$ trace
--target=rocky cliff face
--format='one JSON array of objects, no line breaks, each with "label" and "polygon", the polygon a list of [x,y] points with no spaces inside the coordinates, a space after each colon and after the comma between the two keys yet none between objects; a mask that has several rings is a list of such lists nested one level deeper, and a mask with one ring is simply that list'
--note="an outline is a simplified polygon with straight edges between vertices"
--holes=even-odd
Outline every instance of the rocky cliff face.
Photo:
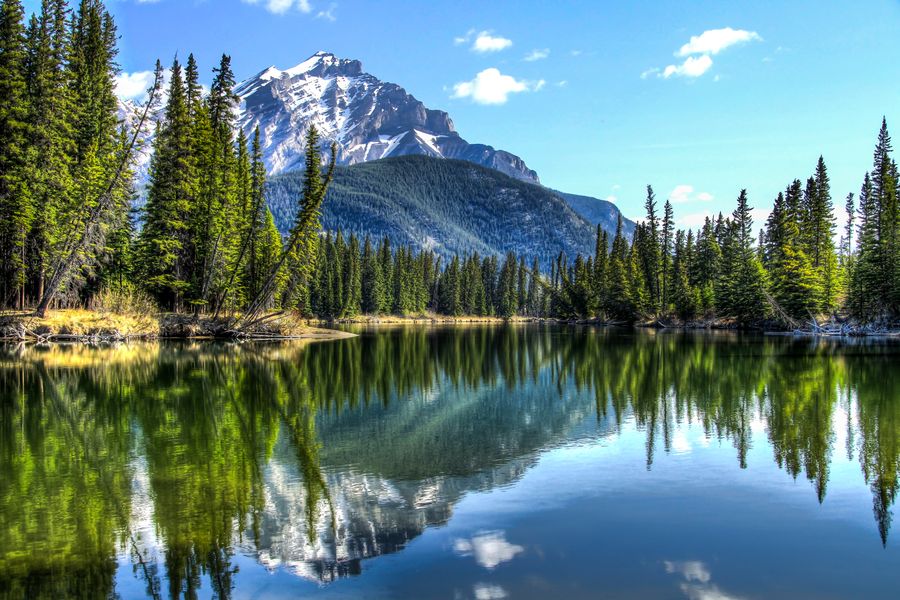
[{"label": "rocky cliff face", "polygon": [[486,166],[523,181],[538,183],[538,176],[519,157],[483,144],[471,144],[459,136],[447,112],[430,109],[400,86],[382,81],[364,71],[360,61],[339,58],[330,53],[319,52],[291,69],[283,70],[272,67],[241,83],[235,90],[240,100],[238,124],[250,138],[259,126],[267,170],[271,176],[302,167],[304,140],[310,126],[316,126],[325,145],[337,142],[339,164],[350,165],[390,157],[413,155],[460,159]]}]

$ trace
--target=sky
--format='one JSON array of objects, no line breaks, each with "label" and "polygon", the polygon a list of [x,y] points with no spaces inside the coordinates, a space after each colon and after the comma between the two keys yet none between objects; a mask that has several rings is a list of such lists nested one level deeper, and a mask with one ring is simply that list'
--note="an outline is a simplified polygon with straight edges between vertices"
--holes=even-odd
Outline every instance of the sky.
[{"label": "sky", "polygon": [[[165,64],[194,52],[207,82],[222,52],[231,55],[237,79],[250,77],[271,65],[287,69],[320,50],[361,61],[366,72],[402,86],[430,108],[448,111],[463,138],[516,153],[553,189],[614,200],[627,217],[642,217],[646,185],[653,185],[660,205],[670,197],[680,226],[699,227],[705,215],[732,211],[740,189],[746,188],[760,226],[777,194],[794,179],[810,177],[821,153],[831,175],[833,200],[841,220],[846,193],[858,191],[865,171],[871,168],[872,150],[883,115],[900,132],[900,0],[832,1],[676,1],[604,2],[598,1],[336,0],[106,0],[120,29],[121,94],[135,94],[158,57]],[[40,0],[25,0],[26,9],[35,10]]]}]

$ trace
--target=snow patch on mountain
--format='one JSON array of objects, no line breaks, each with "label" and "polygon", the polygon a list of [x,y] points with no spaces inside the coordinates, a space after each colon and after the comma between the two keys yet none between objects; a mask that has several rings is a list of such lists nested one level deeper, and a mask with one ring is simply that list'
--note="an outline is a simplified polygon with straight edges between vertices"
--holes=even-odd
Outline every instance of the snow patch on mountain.
[{"label": "snow patch on mountain", "polygon": [[270,67],[238,85],[235,91],[240,100],[238,124],[249,138],[259,126],[267,172],[274,175],[297,169],[302,165],[305,137],[310,126],[316,126],[326,148],[333,141],[338,145],[338,164],[350,165],[394,156],[417,154],[443,158],[457,158],[490,167],[521,180],[538,183],[538,177],[519,157],[486,145],[470,144],[460,137],[446,112],[429,109],[398,85],[382,81],[364,71],[359,61],[339,58],[329,52],[318,52],[310,58],[287,70]]}]

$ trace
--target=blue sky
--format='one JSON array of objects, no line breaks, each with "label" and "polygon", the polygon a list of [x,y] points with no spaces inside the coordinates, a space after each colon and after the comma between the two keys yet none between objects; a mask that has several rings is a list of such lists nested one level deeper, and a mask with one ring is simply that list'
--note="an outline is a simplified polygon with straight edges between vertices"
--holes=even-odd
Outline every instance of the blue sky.
[{"label": "blue sky", "polygon": [[[897,0],[789,2],[650,1],[641,3],[435,0],[425,2],[380,0],[109,0],[120,30],[120,64],[126,74],[149,70],[158,56],[167,65],[175,54],[194,53],[207,74],[223,51],[231,55],[238,80],[272,65],[287,69],[320,49],[362,61],[365,69],[383,80],[397,82],[431,108],[448,110],[463,138],[511,151],[525,159],[546,185],[569,192],[613,198],[628,217],[641,216],[645,185],[652,183],[661,201],[672,195],[677,216],[683,225],[697,226],[705,214],[731,210],[740,188],[747,187],[758,218],[763,218],[775,195],[795,177],[806,179],[822,153],[831,173],[835,204],[841,208],[847,191],[857,192],[864,172],[870,167],[872,150],[882,114],[900,137],[900,4]],[[25,0],[31,10],[39,1]]]}]

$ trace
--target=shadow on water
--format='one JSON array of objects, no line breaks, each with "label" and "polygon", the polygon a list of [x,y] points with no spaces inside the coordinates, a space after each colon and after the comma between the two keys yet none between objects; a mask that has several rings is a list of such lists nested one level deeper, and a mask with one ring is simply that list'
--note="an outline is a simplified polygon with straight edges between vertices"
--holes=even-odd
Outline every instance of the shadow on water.
[{"label": "shadow on water", "polygon": [[[805,477],[821,503],[826,498],[833,451],[856,457],[872,494],[875,523],[883,544],[887,541],[900,466],[900,379],[888,376],[896,367],[900,346],[669,332],[633,334],[609,330],[515,327],[397,328],[334,343],[265,345],[167,344],[100,349],[81,346],[40,348],[8,347],[0,350],[0,598],[114,597],[119,566],[128,562],[150,597],[231,597],[240,577],[234,556],[240,552],[269,569],[281,568],[322,583],[361,572],[361,559],[401,550],[428,527],[449,521],[455,505],[466,493],[515,483],[544,450],[565,443],[577,431],[613,438],[631,422],[645,432],[647,470],[659,452],[670,452],[679,425],[698,422],[708,436],[733,443],[737,468],[746,468],[753,420],[763,420],[775,463],[794,478]],[[846,448],[835,448],[835,412],[846,412]]]}]

